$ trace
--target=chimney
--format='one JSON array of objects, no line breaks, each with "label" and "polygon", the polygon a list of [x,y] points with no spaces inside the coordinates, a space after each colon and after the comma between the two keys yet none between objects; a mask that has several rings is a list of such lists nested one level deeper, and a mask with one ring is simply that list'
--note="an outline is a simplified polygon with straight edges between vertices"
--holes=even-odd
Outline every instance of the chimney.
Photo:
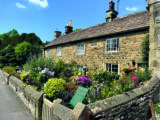
[{"label": "chimney", "polygon": [[61,36],[61,32],[56,30],[54,33],[54,39],[55,39]]},{"label": "chimney", "polygon": [[106,11],[107,15],[106,22],[110,22],[117,17],[118,13],[119,12],[115,11],[115,7],[114,9],[115,5],[115,3],[111,0],[109,3],[109,9],[110,10]]},{"label": "chimney", "polygon": [[65,34],[69,34],[69,33],[73,32],[73,27],[71,25],[71,19],[70,21],[67,25],[66,27],[65,25]]}]

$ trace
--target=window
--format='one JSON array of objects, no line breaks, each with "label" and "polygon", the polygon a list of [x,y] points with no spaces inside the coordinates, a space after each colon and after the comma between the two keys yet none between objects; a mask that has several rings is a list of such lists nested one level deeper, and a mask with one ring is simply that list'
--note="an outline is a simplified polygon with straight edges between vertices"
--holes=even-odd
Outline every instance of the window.
[{"label": "window", "polygon": [[119,38],[113,38],[111,39],[107,39],[106,42],[106,51],[109,52],[119,51]]},{"label": "window", "polygon": [[84,44],[78,44],[77,47],[77,55],[85,54],[84,53]]},{"label": "window", "polygon": [[58,47],[57,50],[57,56],[61,56],[61,47]]},{"label": "window", "polygon": [[47,56],[49,56],[49,50],[47,50]]},{"label": "window", "polygon": [[118,64],[106,64],[106,66],[105,66],[107,70],[116,74],[118,74]]}]

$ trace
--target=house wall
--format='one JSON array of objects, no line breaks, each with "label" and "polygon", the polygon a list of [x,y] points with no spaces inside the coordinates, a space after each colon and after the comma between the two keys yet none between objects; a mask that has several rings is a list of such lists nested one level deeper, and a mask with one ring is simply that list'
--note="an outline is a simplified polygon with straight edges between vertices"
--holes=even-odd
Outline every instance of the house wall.
[{"label": "house wall", "polygon": [[[134,59],[136,63],[141,63],[142,59],[141,54],[141,43],[143,40],[143,39],[145,36],[146,31],[139,31],[141,32],[137,32],[119,35],[110,37],[106,37],[97,39],[94,39],[86,41],[63,45],[61,46],[55,46],[51,48],[48,49],[50,49],[50,53],[49,56],[53,56],[57,62],[58,58],[60,58],[67,63],[70,63],[72,59],[73,60],[76,60],[79,65],[83,65],[87,64],[88,68],[93,71],[105,68],[105,63],[114,63],[119,65],[119,72],[123,69],[121,68],[127,66],[128,61],[131,65],[132,60]],[[107,52],[105,51],[106,39],[115,38],[118,37],[119,39],[119,45],[120,51],[116,52]],[[85,54],[81,55],[77,55],[77,52],[76,45],[80,43],[85,43]],[[62,47],[62,56],[58,57],[57,54],[57,47]],[[47,48],[45,51],[45,55],[47,55]]]}]

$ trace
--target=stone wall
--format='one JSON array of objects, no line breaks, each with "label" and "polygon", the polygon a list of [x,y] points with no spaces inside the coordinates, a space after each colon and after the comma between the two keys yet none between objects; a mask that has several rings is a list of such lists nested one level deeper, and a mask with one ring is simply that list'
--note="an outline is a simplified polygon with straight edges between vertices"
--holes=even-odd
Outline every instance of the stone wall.
[{"label": "stone wall", "polygon": [[[87,64],[89,68],[90,69],[95,70],[96,68],[99,69],[105,68],[105,63],[112,63],[119,64],[119,71],[121,71],[121,67],[127,65],[126,63],[130,62],[134,59],[136,63],[141,63],[141,43],[145,35],[146,31],[138,31],[140,32],[135,32],[113,36],[96,39],[93,39],[77,43],[67,44],[59,46],[54,46],[56,47],[49,48],[50,52],[50,56],[53,56],[56,60],[59,58],[60,58],[67,63],[70,63],[72,59],[73,60],[77,61],[78,64],[83,65]],[[120,51],[116,52],[107,52],[105,51],[106,39],[115,38],[118,37],[119,39],[119,41]],[[85,54],[83,55],[77,55],[76,46],[76,45],[80,43],[85,43]],[[60,57],[57,56],[57,47],[62,47],[62,56]],[[45,51],[45,55],[47,55],[47,48]]]},{"label": "stone wall", "polygon": [[17,78],[10,75],[5,72],[2,71],[0,74],[0,75],[5,82],[11,87],[16,94],[22,101],[26,107],[31,113],[32,115],[35,119],[36,120],[42,120],[42,109],[43,97],[43,93],[41,92],[36,91],[36,90],[29,86],[23,86],[23,82],[18,79]]},{"label": "stone wall", "polygon": [[158,103],[160,99],[159,100],[160,92],[159,94],[160,88],[160,76],[155,75],[151,80],[147,82],[145,86],[137,89],[132,90],[123,94],[117,95],[107,99],[91,104],[87,105],[89,109],[93,112],[94,118],[98,120],[100,119],[104,119],[117,120],[146,120],[150,119],[151,115],[150,107],[149,104],[149,100],[153,100],[153,103]]}]

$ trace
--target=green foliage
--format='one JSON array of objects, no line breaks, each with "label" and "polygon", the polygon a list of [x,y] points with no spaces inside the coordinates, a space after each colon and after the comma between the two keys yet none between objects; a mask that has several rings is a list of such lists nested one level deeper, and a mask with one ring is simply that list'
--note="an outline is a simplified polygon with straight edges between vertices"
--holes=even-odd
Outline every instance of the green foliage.
[{"label": "green foliage", "polygon": [[144,82],[151,79],[151,72],[149,70],[145,69],[144,71],[140,71],[140,70],[136,72],[135,73],[138,79],[139,84],[140,82]]},{"label": "green foliage", "polygon": [[143,40],[142,45],[141,43],[142,53],[142,61],[144,64],[144,66],[148,67],[149,63],[149,33],[146,33],[146,35],[144,39]]},{"label": "green foliage", "polygon": [[17,60],[22,64],[24,64],[28,58],[27,58],[31,53],[32,45],[30,43],[26,42],[23,42],[19,44],[15,47],[15,55],[17,56]]},{"label": "green foliage", "polygon": [[37,69],[40,67],[41,69],[42,70],[46,68],[47,68],[51,71],[54,71],[55,65],[54,58],[50,57],[46,57],[40,56],[38,57],[34,56],[30,58],[23,67],[23,68],[25,71],[29,71],[34,74],[40,73],[38,72],[41,70]]},{"label": "green foliage", "polygon": [[0,34],[0,39],[1,43],[0,48],[1,50],[8,46],[9,44],[13,46],[14,47],[17,43],[18,45],[18,40],[20,35],[19,34],[17,30],[14,29],[6,33]]},{"label": "green foliage", "polygon": [[83,29],[79,28],[75,28],[77,29],[73,30],[73,32],[81,31]]},{"label": "green foliage", "polygon": [[160,103],[156,103],[158,104],[154,104],[154,106],[156,113],[160,114]]},{"label": "green foliage", "polygon": [[69,79],[73,74],[73,72],[72,65],[66,64],[60,59],[59,59],[55,66],[54,70],[55,74],[55,77],[61,78],[66,80],[69,81]]},{"label": "green foliage", "polygon": [[21,80],[23,80],[25,77],[27,73],[24,69],[20,75]]},{"label": "green foliage", "polygon": [[91,76],[91,79],[94,81],[98,81],[99,84],[105,81],[108,86],[110,86],[110,84],[115,78],[115,74],[112,72],[110,72],[108,71],[103,69],[98,72],[93,74],[93,76]]},{"label": "green foliage", "polygon": [[0,61],[1,67],[0,65],[1,68],[5,66],[15,66],[19,64],[16,58],[16,56],[14,52],[14,48],[10,45],[8,45],[8,46],[4,48],[4,49],[0,51]]},{"label": "green foliage", "polygon": [[[5,66],[15,66],[19,65],[20,66],[25,63],[25,60],[27,60],[29,54],[34,55],[39,56],[37,55],[42,54],[42,42],[38,36],[37,36],[33,33],[28,33],[30,34],[22,33],[20,36],[17,30],[14,29],[6,33],[0,34],[0,68],[4,67]],[[17,48],[18,44],[24,43],[23,42],[25,41],[29,43],[30,43],[30,49],[29,49],[21,45],[22,46],[18,53],[15,53],[14,47],[16,46]],[[31,51],[27,54],[26,56],[27,51]],[[23,49],[22,48],[24,47],[24,49]],[[22,51],[24,50],[25,49],[25,51]],[[20,48],[20,45],[19,46]]]},{"label": "green foliage", "polygon": [[8,66],[7,66],[2,69],[5,73],[6,72],[11,75],[15,75],[16,73],[16,72],[15,68]]},{"label": "green foliage", "polygon": [[48,84],[47,82],[45,89],[44,87],[44,92],[46,93],[49,98],[54,98],[55,99],[59,97],[59,96],[65,92],[66,84],[65,80],[62,79],[52,78],[48,80]]}]

